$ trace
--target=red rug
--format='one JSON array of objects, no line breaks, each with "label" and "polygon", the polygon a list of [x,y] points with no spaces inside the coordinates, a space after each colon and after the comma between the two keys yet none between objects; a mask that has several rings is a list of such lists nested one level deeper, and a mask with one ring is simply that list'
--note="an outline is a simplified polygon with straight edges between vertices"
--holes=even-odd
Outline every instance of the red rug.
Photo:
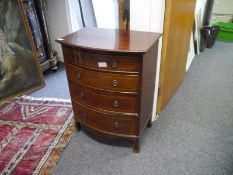
[{"label": "red rug", "polygon": [[0,174],[6,175],[9,174],[15,175],[50,174],[52,169],[56,163],[57,160],[62,151],[69,141],[74,130],[74,125],[72,107],[70,101],[57,100],[41,99],[26,97],[20,97],[20,98],[0,104]]}]

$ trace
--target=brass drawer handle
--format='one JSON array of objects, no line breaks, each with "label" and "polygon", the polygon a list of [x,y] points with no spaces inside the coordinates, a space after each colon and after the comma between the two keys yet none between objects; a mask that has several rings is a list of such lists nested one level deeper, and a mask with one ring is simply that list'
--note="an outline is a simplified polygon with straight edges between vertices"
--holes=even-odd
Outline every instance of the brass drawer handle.
[{"label": "brass drawer handle", "polygon": [[112,86],[115,87],[117,87],[119,83],[118,82],[117,80],[113,80],[112,82]]},{"label": "brass drawer handle", "polygon": [[113,61],[111,67],[112,65],[112,68],[116,69],[118,66],[117,62]]},{"label": "brass drawer handle", "polygon": [[76,77],[79,81],[81,78],[81,74],[79,72]]},{"label": "brass drawer handle", "polygon": [[84,92],[80,92],[80,98],[83,98],[84,96]]},{"label": "brass drawer handle", "polygon": [[113,103],[113,107],[117,108],[118,106],[119,108],[119,102],[118,101],[114,101]]},{"label": "brass drawer handle", "polygon": [[119,128],[119,126],[118,122],[115,122],[114,124],[115,128]]}]

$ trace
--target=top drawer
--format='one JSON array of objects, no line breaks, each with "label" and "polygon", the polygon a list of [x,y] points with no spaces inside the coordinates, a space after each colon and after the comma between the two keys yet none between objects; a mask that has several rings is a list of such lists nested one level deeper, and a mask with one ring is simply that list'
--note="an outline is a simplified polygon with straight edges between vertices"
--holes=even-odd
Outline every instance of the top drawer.
[{"label": "top drawer", "polygon": [[99,54],[95,54],[76,50],[63,46],[63,53],[65,61],[72,64],[82,67],[87,68],[104,71],[120,72],[125,73],[139,73],[139,57],[123,56],[105,55]]},{"label": "top drawer", "polygon": [[233,14],[233,0],[215,0],[214,3],[212,13],[221,14]]}]

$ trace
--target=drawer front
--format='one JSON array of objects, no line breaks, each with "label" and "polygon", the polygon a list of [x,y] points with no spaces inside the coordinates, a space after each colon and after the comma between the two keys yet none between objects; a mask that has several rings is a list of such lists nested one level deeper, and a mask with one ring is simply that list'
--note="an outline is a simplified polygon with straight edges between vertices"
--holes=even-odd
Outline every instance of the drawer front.
[{"label": "drawer front", "polygon": [[114,95],[111,93],[107,93],[96,90],[91,89],[82,87],[73,82],[69,82],[70,91],[72,99],[84,104],[97,108],[104,109],[102,110],[107,110],[121,112],[133,113],[137,113],[138,104],[138,100],[137,97],[133,96],[119,95]]},{"label": "drawer front", "polygon": [[123,116],[115,115],[104,114],[99,112],[93,111],[75,102],[73,102],[73,107],[74,113],[77,118],[78,121],[85,125],[85,124],[100,130],[110,132],[117,134],[135,135],[136,131],[135,125],[136,123],[136,119],[132,117],[132,118],[129,117],[123,118]]},{"label": "drawer front", "polygon": [[89,53],[71,49],[63,46],[63,51],[64,57],[66,62],[86,68],[88,68],[105,71],[119,72],[132,73],[139,73],[139,57],[121,56],[108,55],[96,54]]},{"label": "drawer front", "polygon": [[212,13],[225,14],[233,14],[233,1],[231,0],[215,0],[214,3]]},{"label": "drawer front", "polygon": [[233,20],[233,15],[221,15],[223,16],[219,15],[212,15],[210,21],[210,23],[211,25],[217,22],[232,22]]},{"label": "drawer front", "polygon": [[79,84],[86,86],[92,87],[103,90],[108,90],[120,92],[124,91],[129,92],[137,92],[139,89],[139,76],[135,75],[114,74],[105,73],[101,72],[93,71],[73,66],[66,64],[66,68],[68,79],[78,83]]}]

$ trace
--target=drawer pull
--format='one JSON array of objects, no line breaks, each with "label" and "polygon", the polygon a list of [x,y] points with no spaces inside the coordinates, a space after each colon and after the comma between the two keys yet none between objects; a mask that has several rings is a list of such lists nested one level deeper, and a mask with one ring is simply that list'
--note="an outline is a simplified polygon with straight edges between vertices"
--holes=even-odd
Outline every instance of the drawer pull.
[{"label": "drawer pull", "polygon": [[117,80],[113,80],[112,82],[112,86],[115,87],[119,86],[118,85],[118,81]]},{"label": "drawer pull", "polygon": [[118,122],[115,122],[114,124],[115,128],[119,128],[119,126]]},{"label": "drawer pull", "polygon": [[119,108],[119,102],[118,101],[114,101],[113,103],[113,107],[117,108],[118,106]]},{"label": "drawer pull", "polygon": [[112,68],[116,69],[118,65],[117,62],[113,61],[111,67],[112,65]]},{"label": "drawer pull", "polygon": [[81,78],[81,74],[79,72],[76,77],[79,81]]},{"label": "drawer pull", "polygon": [[80,98],[83,98],[84,96],[84,92],[80,92]]}]

